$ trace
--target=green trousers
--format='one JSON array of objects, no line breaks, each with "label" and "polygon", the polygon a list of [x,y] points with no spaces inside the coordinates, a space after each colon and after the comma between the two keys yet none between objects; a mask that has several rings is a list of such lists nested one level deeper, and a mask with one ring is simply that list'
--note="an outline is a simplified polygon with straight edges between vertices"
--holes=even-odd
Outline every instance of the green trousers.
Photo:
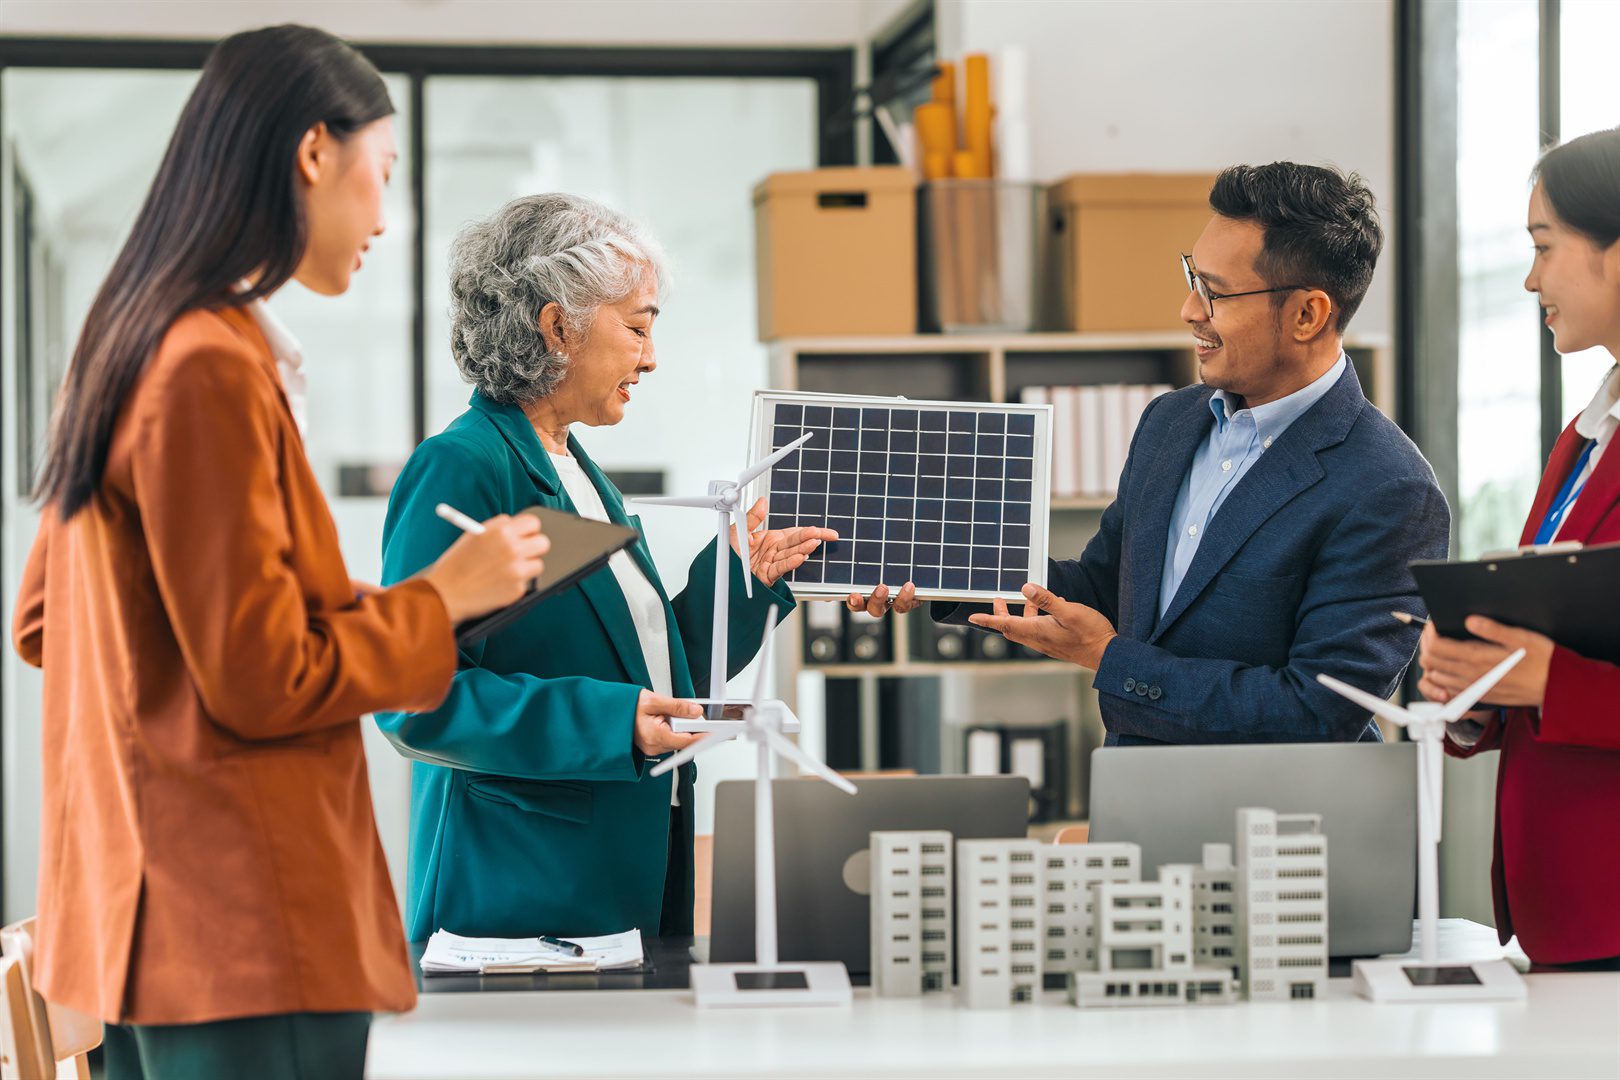
[{"label": "green trousers", "polygon": [[279,1014],[186,1025],[106,1025],[104,1044],[105,1080],[362,1080],[371,1016],[370,1012]]}]

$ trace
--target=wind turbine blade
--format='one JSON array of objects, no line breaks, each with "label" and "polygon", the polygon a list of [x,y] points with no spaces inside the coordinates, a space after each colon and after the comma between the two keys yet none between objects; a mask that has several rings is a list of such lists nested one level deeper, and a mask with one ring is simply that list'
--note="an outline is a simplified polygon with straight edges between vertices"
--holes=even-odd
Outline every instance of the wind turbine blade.
[{"label": "wind turbine blade", "polygon": [[716,734],[707,735],[656,765],[650,771],[650,776],[660,776],[687,763],[696,757],[719,747],[737,738],[735,734]]},{"label": "wind turbine blade", "polygon": [[637,497],[630,500],[633,504],[642,505],[660,505],[697,508],[712,510],[720,509],[714,496],[665,496],[663,497]]},{"label": "wind turbine blade", "polygon": [[778,462],[813,438],[813,432],[808,432],[799,438],[788,444],[767,457],[743,470],[738,476],[737,484],[740,491],[755,479],[767,472]]},{"label": "wind turbine blade", "polygon": [[768,612],[758,663],[758,668],[752,700],[753,708],[759,708],[764,696],[769,658],[769,648],[777,618],[777,609],[773,606]]},{"label": "wind turbine blade", "polygon": [[1447,722],[1455,721],[1468,711],[1514,667],[1526,656],[1525,649],[1519,649],[1509,656],[1446,704],[1441,714]]},{"label": "wind turbine blade", "polygon": [[1386,700],[1351,686],[1326,674],[1319,674],[1317,678],[1318,682],[1354,702],[1363,706],[1376,715],[1404,727],[1411,722],[1412,717],[1406,710]]},{"label": "wind turbine blade", "polygon": [[752,599],[752,581],[754,576],[751,567],[751,551],[746,510],[739,504],[732,513],[742,564],[742,572],[746,597]]},{"label": "wind turbine blade", "polygon": [[766,727],[763,731],[767,743],[776,753],[794,762],[802,769],[815,774],[829,783],[851,795],[855,794],[857,789],[853,784],[825,765],[817,761],[779,733]]}]

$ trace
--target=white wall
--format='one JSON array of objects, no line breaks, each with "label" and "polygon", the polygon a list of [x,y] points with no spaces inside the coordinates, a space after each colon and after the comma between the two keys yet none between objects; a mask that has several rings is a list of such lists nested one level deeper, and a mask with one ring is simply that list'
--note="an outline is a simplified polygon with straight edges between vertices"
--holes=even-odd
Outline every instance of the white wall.
[{"label": "white wall", "polygon": [[[1335,165],[1362,173],[1378,198],[1387,234],[1393,224],[1394,172],[1393,89],[1394,14],[1392,0],[1136,0],[1127,3],[1084,0],[938,0],[940,56],[1016,46],[1027,56],[1035,179],[1051,180],[1075,171],[1215,171],[1229,164],[1288,160]],[[1387,242],[1381,267],[1354,326],[1361,333],[1392,332],[1392,243]]]}]

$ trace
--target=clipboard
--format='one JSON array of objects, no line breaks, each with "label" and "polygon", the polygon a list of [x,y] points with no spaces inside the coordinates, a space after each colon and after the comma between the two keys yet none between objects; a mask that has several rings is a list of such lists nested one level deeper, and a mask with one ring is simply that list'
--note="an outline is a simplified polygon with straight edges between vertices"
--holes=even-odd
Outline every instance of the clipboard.
[{"label": "clipboard", "polygon": [[1475,639],[1464,627],[1466,616],[1476,613],[1509,625],[1539,632],[1585,658],[1620,663],[1620,619],[1616,618],[1610,599],[1620,594],[1620,543],[1610,543],[1573,550],[1495,556],[1473,561],[1420,560],[1409,564],[1436,630],[1448,638]]},{"label": "clipboard", "polygon": [[521,617],[541,601],[573,586],[589,575],[606,566],[611,556],[635,543],[640,534],[631,527],[586,519],[562,510],[535,505],[520,512],[538,517],[544,533],[552,542],[544,558],[542,574],[531,582],[528,592],[512,605],[458,625],[456,629],[457,645],[463,647],[476,642]]}]

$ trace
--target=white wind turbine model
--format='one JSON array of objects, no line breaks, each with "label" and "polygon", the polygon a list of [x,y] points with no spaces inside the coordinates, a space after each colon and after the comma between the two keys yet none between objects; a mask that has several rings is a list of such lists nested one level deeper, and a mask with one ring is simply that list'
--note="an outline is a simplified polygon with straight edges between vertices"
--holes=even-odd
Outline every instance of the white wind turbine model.
[{"label": "white wind turbine model", "polygon": [[847,969],[839,962],[781,962],[778,958],[773,792],[770,765],[773,751],[851,795],[856,794],[855,786],[783,736],[785,722],[793,717],[784,702],[762,699],[766,680],[766,663],[777,614],[774,609],[768,614],[752,701],[742,708],[744,717],[740,731],[711,734],[653,767],[652,775],[659,776],[735,738],[751,739],[757,746],[754,827],[756,894],[756,958],[754,963],[694,964],[690,969],[691,985],[699,1007],[850,1004],[851,992]]},{"label": "white wind turbine model", "polygon": [[1356,993],[1379,1002],[1414,1002],[1468,1000],[1524,1000],[1526,990],[1518,973],[1507,960],[1442,964],[1437,958],[1439,897],[1438,855],[1443,809],[1442,786],[1446,724],[1460,719],[1527,654],[1520,648],[1446,704],[1420,701],[1404,708],[1321,673],[1317,676],[1319,683],[1405,729],[1418,746],[1419,897],[1421,961],[1390,959],[1356,960],[1353,966]]},{"label": "white wind turbine model", "polygon": [[[707,496],[672,496],[636,498],[631,501],[639,505],[660,505],[706,509],[716,512],[718,517],[711,646],[711,670],[708,688],[710,698],[697,700],[706,706],[707,721],[674,721],[675,730],[684,732],[737,730],[739,721],[727,718],[725,697],[727,682],[730,547],[727,530],[734,522],[740,550],[746,596],[752,597],[752,579],[747,509],[743,501],[748,484],[769,472],[772,467],[812,438],[813,432],[805,435],[744,469],[734,481],[711,480]],[[798,721],[789,714],[791,724],[783,730],[798,731]]]}]

